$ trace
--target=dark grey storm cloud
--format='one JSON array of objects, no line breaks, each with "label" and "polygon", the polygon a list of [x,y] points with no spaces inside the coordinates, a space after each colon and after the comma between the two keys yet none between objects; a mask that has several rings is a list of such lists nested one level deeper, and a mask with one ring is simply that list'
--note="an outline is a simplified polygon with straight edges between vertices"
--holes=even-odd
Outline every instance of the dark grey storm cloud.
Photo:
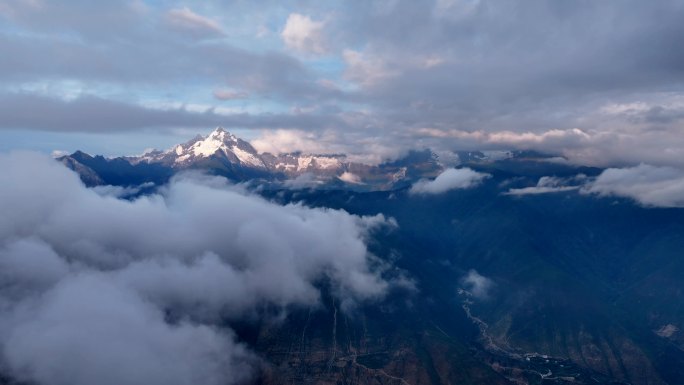
[{"label": "dark grey storm cloud", "polygon": [[615,90],[623,91],[644,86],[666,86],[683,71],[684,56],[678,48],[684,28],[680,22],[684,7],[679,1],[642,2],[638,1],[608,2],[582,1],[569,2],[546,1],[471,1],[397,1],[383,7],[380,2],[364,2],[364,12],[358,12],[359,4],[350,3],[346,22],[355,23],[357,28],[347,28],[343,23],[341,30],[357,42],[368,45],[370,53],[381,58],[385,55],[400,59],[386,65],[412,70],[400,80],[411,83],[388,82],[376,92],[381,93],[410,85],[414,87],[414,92],[397,94],[393,100],[437,93],[435,100],[461,101],[453,97],[466,97],[489,100],[502,99],[508,103],[533,98],[584,94],[591,91],[604,92]]},{"label": "dark grey storm cloud", "polygon": [[224,83],[247,88],[252,88],[256,91],[288,94],[297,91],[315,92],[322,89],[311,82],[307,70],[294,59],[275,52],[258,54],[224,44],[214,43],[198,44],[194,42],[143,40],[137,42],[133,40],[121,42],[115,41],[99,47],[79,41],[41,37],[9,37],[0,35],[0,49],[8,56],[0,64],[0,78],[5,82],[17,82],[60,78],[130,83],[141,85],[150,84],[160,86],[170,80],[194,80],[205,83],[209,79],[219,84]]},{"label": "dark grey storm cloud", "polygon": [[[363,63],[349,69],[350,76],[363,76],[363,70],[384,73],[388,81],[371,82],[366,91],[375,102],[386,106],[387,119],[416,127],[455,128],[465,130],[525,130],[540,131],[552,128],[593,128],[592,123],[581,120],[607,101],[640,96],[635,94],[672,89],[681,90],[684,56],[678,48],[684,29],[680,21],[684,12],[680,2],[597,2],[585,1],[566,3],[551,1],[473,1],[471,10],[461,15],[457,14],[464,1],[445,2],[453,5],[436,10],[418,2],[400,2],[385,13],[372,12],[361,30],[370,37],[365,52],[369,62],[376,61],[375,68],[365,68]],[[618,132],[623,127],[611,127]]]},{"label": "dark grey storm cloud", "polygon": [[[573,2],[533,1],[444,0],[440,1],[410,1],[349,3],[335,32],[346,37],[345,47],[363,47],[348,50],[346,76],[363,85],[363,93],[377,109],[377,123],[381,129],[407,131],[414,129],[423,133],[414,135],[433,145],[428,128],[453,133],[492,133],[501,132],[542,134],[554,129],[569,130],[578,128],[587,134],[586,140],[548,144],[543,142],[501,141],[501,147],[534,147],[567,154],[575,161],[592,163],[650,161],[681,165],[673,154],[684,152],[680,139],[682,130],[681,107],[668,102],[681,97],[683,86],[684,54],[680,48],[684,31],[684,5],[677,1],[644,2],[640,1],[608,2],[582,1]],[[603,107],[614,103],[627,104],[652,101],[649,111],[638,122],[622,113],[606,114]],[[483,141],[468,142],[472,137],[440,135],[442,146],[477,148]],[[671,155],[656,156],[657,148],[672,148]],[[634,151],[630,143],[642,143],[650,149]]]},{"label": "dark grey storm cloud", "polygon": [[210,109],[203,112],[193,112],[184,107],[164,109],[145,107],[137,104],[105,99],[94,96],[82,96],[73,100],[66,100],[28,93],[0,94],[0,129],[12,129],[21,128],[50,131],[94,132],[127,131],[146,128],[181,128],[185,127],[202,128],[219,126],[253,128],[288,128],[321,129],[327,127],[345,128],[346,124],[339,117],[316,114],[276,113],[250,114],[246,113],[222,114]]},{"label": "dark grey storm cloud", "polygon": [[396,224],[382,216],[358,217],[337,210],[313,209],[297,205],[279,206],[236,189],[220,178],[189,176],[175,180],[160,193],[130,202],[99,194],[82,186],[78,176],[50,158],[30,153],[0,154],[0,167],[5,170],[0,185],[0,311],[0,366],[16,379],[45,385],[128,384],[233,384],[247,377],[260,363],[244,344],[238,343],[224,321],[257,315],[264,304],[285,311],[294,306],[318,306],[320,293],[315,283],[327,278],[342,308],[383,297],[400,277],[367,251],[365,240],[373,231]]}]

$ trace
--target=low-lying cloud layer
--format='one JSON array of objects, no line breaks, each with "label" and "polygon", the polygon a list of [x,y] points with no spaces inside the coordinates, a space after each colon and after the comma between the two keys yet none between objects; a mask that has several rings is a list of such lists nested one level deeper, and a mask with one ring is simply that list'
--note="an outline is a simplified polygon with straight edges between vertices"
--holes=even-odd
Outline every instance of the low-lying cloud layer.
[{"label": "low-lying cloud layer", "polygon": [[456,189],[464,189],[476,186],[491,175],[477,172],[469,168],[463,168],[457,169],[451,168],[444,171],[433,180],[429,180],[423,179],[414,184],[409,191],[412,194],[439,194]]},{"label": "low-lying cloud layer", "polygon": [[387,267],[368,252],[364,241],[374,229],[394,223],[381,216],[359,217],[335,210],[313,209],[295,205],[279,206],[230,187],[220,178],[190,177],[176,179],[156,195],[125,201],[85,188],[76,175],[50,158],[30,153],[0,154],[0,168],[5,169],[0,186],[0,303],[0,365],[16,379],[48,385],[123,384],[232,384],[248,377],[259,361],[244,345],[236,341],[229,328],[216,326],[247,315],[261,314],[264,308],[285,310],[292,306],[316,306],[320,297],[317,283],[326,283],[344,306],[365,300],[381,298],[392,284],[382,276]]},{"label": "low-lying cloud layer", "polygon": [[641,164],[635,167],[615,168],[604,169],[597,177],[589,177],[583,174],[563,178],[554,176],[547,176],[541,177],[535,186],[510,189],[503,194],[514,196],[536,195],[572,191],[577,191],[582,194],[603,197],[619,197],[631,199],[640,205],[646,207],[677,208],[684,207],[684,171],[671,167],[661,167],[645,164]]},{"label": "low-lying cloud layer", "polygon": [[628,168],[610,168],[605,170],[594,182],[587,185],[583,188],[582,192],[604,196],[616,196],[630,198],[647,207],[684,207],[684,171],[669,167],[658,167],[644,164]]}]

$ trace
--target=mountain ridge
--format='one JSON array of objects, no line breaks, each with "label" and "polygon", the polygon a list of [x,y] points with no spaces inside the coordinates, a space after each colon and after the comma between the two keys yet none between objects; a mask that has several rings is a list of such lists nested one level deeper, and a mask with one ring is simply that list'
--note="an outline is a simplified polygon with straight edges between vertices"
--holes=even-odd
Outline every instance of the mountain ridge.
[{"label": "mountain ridge", "polygon": [[[413,150],[401,157],[378,164],[368,164],[349,160],[347,154],[312,154],[299,151],[276,154],[268,152],[259,153],[250,143],[232,134],[221,127],[217,127],[207,135],[198,135],[188,141],[173,146],[166,150],[152,149],[138,156],[123,156],[108,158],[98,155],[91,155],[79,150],[71,154],[56,158],[61,162],[79,174],[86,185],[92,186],[105,184],[128,185],[147,183],[163,184],[176,173],[189,170],[196,170],[225,177],[235,182],[242,182],[258,179],[275,183],[283,183],[289,180],[295,180],[299,186],[345,186],[349,188],[373,191],[399,188],[423,178],[432,178],[453,164],[453,159],[443,163],[441,156],[429,149]],[[552,156],[525,151],[501,151],[495,152],[461,151],[450,154],[450,158],[457,158],[462,165],[481,164],[509,159],[546,159]]]},{"label": "mountain ridge", "polygon": [[[175,145],[164,151],[154,149],[139,156],[127,156],[108,158],[98,155],[92,156],[79,150],[69,155],[61,156],[58,160],[79,174],[86,185],[111,184],[126,184],[123,180],[112,175],[139,175],[131,184],[150,182],[162,183],[175,173],[188,170],[198,170],[212,174],[223,176],[233,181],[240,182],[256,179],[261,179],[273,182],[280,182],[304,176],[319,184],[344,184],[364,186],[369,189],[388,189],[406,177],[409,167],[418,166],[415,161],[408,165],[391,164],[373,165],[349,161],[345,154],[309,154],[299,151],[274,155],[268,152],[260,153],[248,142],[239,138],[219,126],[207,135],[198,135],[186,142]],[[435,176],[442,168],[435,159],[428,157],[421,160],[421,176]]]}]

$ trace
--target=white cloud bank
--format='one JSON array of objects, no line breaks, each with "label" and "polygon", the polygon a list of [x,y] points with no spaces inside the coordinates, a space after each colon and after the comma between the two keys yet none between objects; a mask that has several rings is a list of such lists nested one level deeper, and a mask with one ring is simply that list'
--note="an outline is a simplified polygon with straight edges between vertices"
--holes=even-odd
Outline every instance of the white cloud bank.
[{"label": "white cloud bank", "polygon": [[421,180],[414,184],[409,191],[412,194],[440,194],[455,189],[464,189],[476,186],[491,175],[477,172],[469,168],[461,168],[459,169],[451,168],[444,171],[433,180]]},{"label": "white cloud bank", "polygon": [[337,178],[344,182],[352,184],[362,184],[362,182],[361,178],[357,175],[347,171],[345,171]]},{"label": "white cloud bank", "polygon": [[327,281],[342,305],[382,297],[393,283],[382,277],[387,267],[368,253],[364,240],[373,229],[393,223],[382,216],[360,217],[334,210],[308,208],[298,205],[280,206],[229,188],[222,178],[176,179],[158,195],[143,197],[131,202],[101,195],[83,186],[76,175],[47,156],[25,153],[0,154],[0,168],[4,170],[0,185],[0,334],[0,366],[16,379],[45,385],[128,384],[233,384],[247,377],[258,362],[245,346],[235,341],[230,328],[217,326],[267,307],[316,306],[320,295],[316,282]]},{"label": "white cloud bank", "polygon": [[608,168],[599,175],[594,182],[587,185],[581,191],[585,193],[596,194],[603,196],[616,196],[629,198],[646,207],[684,207],[684,171],[670,167],[660,167],[644,164],[628,168]]},{"label": "white cloud bank", "polygon": [[323,30],[325,23],[321,21],[314,21],[308,16],[295,13],[290,13],[281,34],[283,41],[287,47],[300,52],[306,53],[323,54],[327,51]]}]

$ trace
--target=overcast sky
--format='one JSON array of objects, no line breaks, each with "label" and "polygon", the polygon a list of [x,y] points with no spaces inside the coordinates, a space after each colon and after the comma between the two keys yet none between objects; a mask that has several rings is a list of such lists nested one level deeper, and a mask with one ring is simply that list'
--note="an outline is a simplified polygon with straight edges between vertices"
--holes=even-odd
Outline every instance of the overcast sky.
[{"label": "overcast sky", "polygon": [[431,1],[233,1],[229,2],[4,0],[0,6],[0,150],[26,148],[44,151],[81,149],[108,155],[141,153],[146,147],[167,147],[220,125],[253,142],[259,150],[374,153],[379,156],[394,156],[409,148],[431,147],[441,150],[468,149],[531,148],[565,155],[578,163],[631,166],[642,162],[665,166],[684,167],[684,2],[672,0],[646,1],[441,0]]}]

